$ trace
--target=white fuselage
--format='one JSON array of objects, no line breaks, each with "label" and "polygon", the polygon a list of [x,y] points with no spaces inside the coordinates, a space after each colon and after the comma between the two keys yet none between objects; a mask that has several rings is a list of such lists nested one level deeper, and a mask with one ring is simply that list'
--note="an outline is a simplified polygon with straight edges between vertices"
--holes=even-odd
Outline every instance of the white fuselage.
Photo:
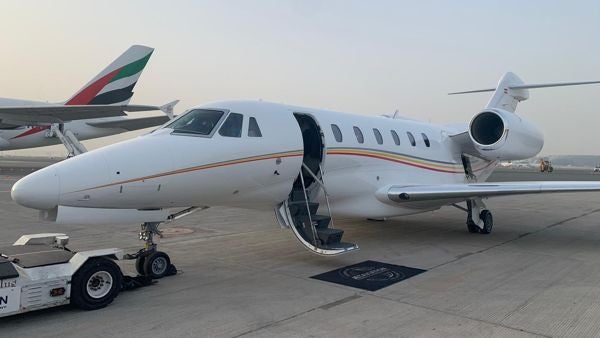
[{"label": "white fuselage", "polygon": [[[256,209],[272,209],[287,199],[300,172],[304,153],[308,152],[296,114],[311,118],[320,126],[323,149],[321,163],[324,183],[328,192],[332,213],[337,216],[382,218],[416,213],[436,209],[448,202],[438,201],[425,204],[400,206],[377,197],[388,186],[463,183],[467,181],[461,158],[461,152],[453,143],[442,126],[410,120],[356,115],[263,102],[245,101],[229,101],[208,104],[198,108],[221,110],[227,113],[244,114],[241,138],[220,136],[218,125],[211,136],[194,136],[174,133],[172,128],[164,127],[148,134],[83,154],[40,170],[15,185],[22,196],[36,196],[18,203],[45,211],[60,206],[95,208],[146,209],[197,206],[233,206]],[[497,162],[479,161],[472,165],[478,181],[484,181],[491,173]],[[263,137],[248,137],[249,117],[255,117]],[[340,129],[343,139],[339,142],[334,135],[332,123]],[[354,127],[360,128],[365,141],[361,144],[355,135]],[[383,143],[377,141],[374,129],[381,133]],[[391,131],[397,132],[400,144],[396,144]],[[416,141],[413,146],[407,133],[411,133]],[[430,141],[427,147],[423,135]],[[323,194],[315,198],[323,201]]]},{"label": "white fuselage", "polygon": [[[0,150],[11,150],[32,148],[60,144],[59,138],[50,133],[50,129],[48,125],[32,126],[4,126],[0,125]],[[125,117],[109,117],[105,118],[87,119],[68,122],[64,123],[64,131],[69,130],[76,136],[78,140],[84,140],[113,135],[125,132],[126,130],[119,128],[97,128],[88,123],[115,121],[126,119]],[[29,106],[33,107],[42,105],[46,106],[49,103],[35,101],[31,101],[0,98],[0,106],[11,107]]]}]

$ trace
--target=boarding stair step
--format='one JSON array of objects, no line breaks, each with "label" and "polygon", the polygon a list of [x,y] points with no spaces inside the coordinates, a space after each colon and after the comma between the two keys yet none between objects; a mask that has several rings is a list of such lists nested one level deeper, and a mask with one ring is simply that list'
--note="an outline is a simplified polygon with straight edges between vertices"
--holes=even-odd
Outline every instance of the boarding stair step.
[{"label": "boarding stair step", "polygon": [[[292,201],[288,203],[288,205],[290,212],[292,216],[303,215],[308,215],[307,210],[307,204],[305,200],[301,200],[303,201]],[[308,205],[311,216],[312,215],[316,214],[317,211],[319,206],[319,203],[312,202],[308,202]]]},{"label": "boarding stair step", "polygon": [[340,243],[343,235],[344,231],[340,229],[326,228],[318,228],[317,230],[316,228],[317,235],[323,245],[331,245],[335,244]]},{"label": "boarding stair step", "polygon": [[[330,225],[331,217],[323,215],[311,215],[310,220],[313,220],[312,221],[316,228],[326,228]],[[298,225],[303,224],[308,224],[309,220],[309,219],[308,215],[300,215],[295,219],[297,219]]]}]

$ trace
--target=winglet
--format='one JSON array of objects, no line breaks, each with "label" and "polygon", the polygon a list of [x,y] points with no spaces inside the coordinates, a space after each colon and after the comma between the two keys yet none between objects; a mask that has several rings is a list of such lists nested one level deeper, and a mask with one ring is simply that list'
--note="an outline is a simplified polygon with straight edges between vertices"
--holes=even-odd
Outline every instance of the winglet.
[{"label": "winglet", "polygon": [[174,106],[178,104],[181,101],[179,100],[175,100],[159,107],[160,110],[166,114],[169,118],[169,119],[173,119],[174,117]]}]

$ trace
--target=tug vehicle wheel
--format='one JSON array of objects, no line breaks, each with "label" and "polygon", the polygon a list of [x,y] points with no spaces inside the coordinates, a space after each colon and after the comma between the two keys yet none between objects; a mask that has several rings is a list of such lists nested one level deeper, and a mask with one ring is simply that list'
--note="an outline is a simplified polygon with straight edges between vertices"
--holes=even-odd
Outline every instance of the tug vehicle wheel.
[{"label": "tug vehicle wheel", "polygon": [[102,308],[111,303],[120,291],[122,283],[122,274],[118,265],[110,259],[102,257],[100,258],[93,258],[89,260],[73,275],[71,289],[71,295],[70,300],[73,305],[84,310],[94,310]]},{"label": "tug vehicle wheel", "polygon": [[145,257],[143,265],[144,275],[152,277],[154,279],[158,279],[166,276],[169,272],[171,264],[169,256],[165,252],[157,251]]}]

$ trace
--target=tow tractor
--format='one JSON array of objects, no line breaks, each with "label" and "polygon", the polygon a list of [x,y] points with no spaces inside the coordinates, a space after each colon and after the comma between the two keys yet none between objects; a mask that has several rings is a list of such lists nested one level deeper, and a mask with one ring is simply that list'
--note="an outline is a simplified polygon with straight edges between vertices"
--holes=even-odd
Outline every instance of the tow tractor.
[{"label": "tow tractor", "polygon": [[550,173],[553,172],[554,169],[550,160],[541,159],[540,162],[540,172],[546,172]]},{"label": "tow tractor", "polygon": [[94,310],[107,306],[123,290],[152,284],[153,278],[176,274],[174,265],[163,266],[164,260],[158,251],[155,255],[143,256],[143,263],[150,271],[143,275],[139,257],[135,267],[141,275],[135,277],[125,276],[115,261],[132,257],[121,249],[113,248],[75,252],[66,248],[70,237],[59,233],[46,233],[22,236],[11,246],[0,248],[0,317],[69,304],[85,310]]}]

